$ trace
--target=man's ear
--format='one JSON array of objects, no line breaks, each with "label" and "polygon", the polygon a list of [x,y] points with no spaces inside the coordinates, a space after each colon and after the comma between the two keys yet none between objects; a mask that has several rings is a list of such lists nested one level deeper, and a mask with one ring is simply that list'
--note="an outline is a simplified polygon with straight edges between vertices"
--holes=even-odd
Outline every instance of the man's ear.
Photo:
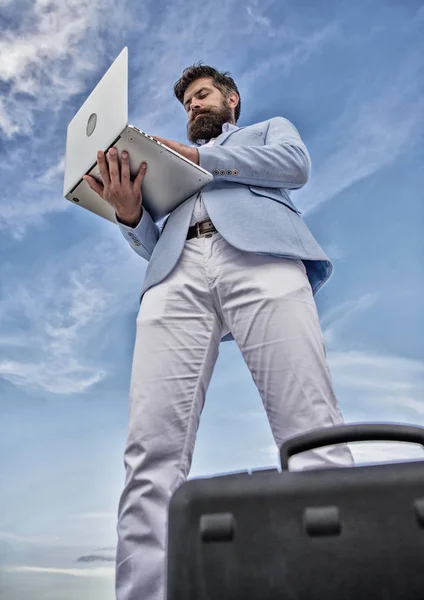
[{"label": "man's ear", "polygon": [[237,92],[231,92],[229,98],[234,102],[233,106],[235,107],[238,105],[239,101],[239,94],[238,96]]}]

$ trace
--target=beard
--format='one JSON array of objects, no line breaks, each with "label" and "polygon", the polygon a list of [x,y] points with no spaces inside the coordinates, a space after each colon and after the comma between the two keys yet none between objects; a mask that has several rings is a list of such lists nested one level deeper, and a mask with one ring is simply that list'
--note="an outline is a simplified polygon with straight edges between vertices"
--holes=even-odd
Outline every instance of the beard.
[{"label": "beard", "polygon": [[220,108],[214,107],[207,109],[205,109],[195,117],[194,121],[190,121],[187,125],[187,136],[188,140],[195,144],[200,140],[205,140],[209,141],[213,138],[215,138],[222,134],[222,127],[225,122],[233,122],[234,118],[233,113],[233,109],[227,105],[225,100]]}]

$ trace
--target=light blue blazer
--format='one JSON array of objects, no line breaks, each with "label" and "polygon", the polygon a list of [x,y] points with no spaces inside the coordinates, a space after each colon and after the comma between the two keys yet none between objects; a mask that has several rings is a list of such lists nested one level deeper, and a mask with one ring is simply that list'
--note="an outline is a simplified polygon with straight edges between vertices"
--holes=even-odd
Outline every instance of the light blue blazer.
[{"label": "light blue blazer", "polygon": [[[215,177],[202,191],[202,198],[207,211],[217,230],[228,243],[243,251],[275,255],[303,260],[314,295],[331,275],[333,268],[332,264],[307,227],[290,197],[290,190],[299,189],[307,183],[311,167],[309,154],[296,129],[291,122],[282,117],[275,117],[265,121],[232,130],[217,137],[213,146],[198,147],[200,166],[211,172]],[[139,224],[133,229],[119,223],[120,229],[134,251],[148,262],[140,299],[149,288],[162,282],[176,265],[183,250],[197,195],[195,194],[180,205],[166,218],[160,228],[145,209]],[[230,333],[222,339],[227,341],[233,339]]]}]

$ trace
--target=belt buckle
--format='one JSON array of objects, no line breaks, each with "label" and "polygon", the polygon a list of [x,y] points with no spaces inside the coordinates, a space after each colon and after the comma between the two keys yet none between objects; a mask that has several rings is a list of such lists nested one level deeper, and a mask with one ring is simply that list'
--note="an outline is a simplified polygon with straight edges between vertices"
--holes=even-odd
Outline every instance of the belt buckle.
[{"label": "belt buckle", "polygon": [[196,236],[197,238],[206,237],[211,232],[200,233],[200,224],[198,221],[196,224]]},{"label": "belt buckle", "polygon": [[[200,233],[200,225],[201,223],[197,222],[196,225],[196,236],[197,238],[206,237],[211,237],[213,233],[212,231],[207,231],[203,233]],[[209,221],[208,219],[207,222],[211,223],[210,219]],[[207,221],[203,221],[202,223],[205,222]]]}]

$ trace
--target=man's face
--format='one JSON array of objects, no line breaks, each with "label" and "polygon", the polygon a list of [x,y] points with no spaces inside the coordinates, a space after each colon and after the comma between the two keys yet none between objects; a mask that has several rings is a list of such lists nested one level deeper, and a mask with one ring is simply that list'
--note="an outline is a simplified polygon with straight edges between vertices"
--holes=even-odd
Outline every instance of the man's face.
[{"label": "man's face", "polygon": [[188,139],[194,144],[201,139],[209,140],[222,134],[222,125],[227,122],[231,122],[235,124],[234,113],[234,109],[238,102],[238,95],[233,91],[227,100],[220,91],[214,87],[211,78],[207,77],[198,79],[191,83],[184,94],[184,107],[188,115],[187,132]]}]

